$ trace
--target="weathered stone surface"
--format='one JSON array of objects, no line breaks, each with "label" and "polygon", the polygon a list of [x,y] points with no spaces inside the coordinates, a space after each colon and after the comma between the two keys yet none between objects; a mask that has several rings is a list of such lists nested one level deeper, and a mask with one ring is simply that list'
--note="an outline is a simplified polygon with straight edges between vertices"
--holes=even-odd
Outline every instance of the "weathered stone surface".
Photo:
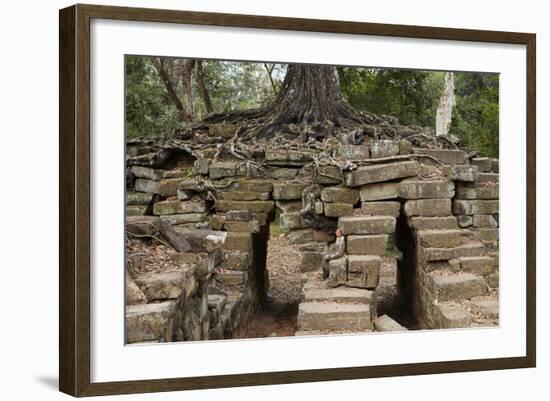
[{"label": "weathered stone surface", "polygon": [[386,234],[380,234],[378,235],[349,235],[346,239],[346,243],[347,247],[346,250],[349,255],[384,255],[387,250],[389,236]]},{"label": "weathered stone surface", "polygon": [[390,199],[394,199],[398,197],[399,188],[398,183],[392,182],[384,182],[382,183],[378,183],[366,185],[360,188],[360,199],[362,202],[382,200]]},{"label": "weathered stone surface", "polygon": [[497,159],[492,159],[492,172],[495,173],[499,173],[499,160]]},{"label": "weathered stone surface", "polygon": [[458,183],[457,188],[456,194],[458,199],[485,199],[483,200],[492,199],[499,199],[499,184],[490,182],[473,182],[471,183]]},{"label": "weathered stone surface", "polygon": [[368,146],[362,145],[346,145],[340,144],[338,148],[338,152],[337,153],[341,158],[349,160],[364,160],[369,159],[370,155],[370,151]]},{"label": "weathered stone surface", "polygon": [[237,174],[237,167],[238,163],[233,161],[218,161],[214,162],[210,162],[209,169],[209,176],[213,179],[218,179],[228,177],[235,177]]},{"label": "weathered stone surface", "polygon": [[164,178],[187,178],[192,175],[192,169],[181,167],[179,167],[172,170],[168,170],[164,172],[163,177]]},{"label": "weathered stone surface", "polygon": [[147,301],[146,297],[130,275],[126,269],[125,276],[125,299],[126,305],[145,304]]},{"label": "weathered stone surface", "polygon": [[498,222],[494,217],[493,215],[474,215],[473,218],[473,226],[476,227],[498,227]]},{"label": "weathered stone surface", "polygon": [[149,180],[159,181],[164,176],[165,170],[157,169],[141,166],[132,166],[131,170],[136,178],[143,178]]},{"label": "weathered stone surface", "polygon": [[320,215],[324,214],[324,203],[320,201],[316,201],[314,206],[315,212],[316,214]]},{"label": "weathered stone surface", "polygon": [[186,179],[178,178],[172,178],[168,179],[162,179],[159,184],[159,192],[161,196],[165,197],[176,196],[179,187],[182,182],[186,181]]},{"label": "weathered stone surface", "polygon": [[188,201],[170,200],[155,203],[153,209],[153,213],[156,215],[184,214],[191,213],[202,213],[206,212],[206,205],[204,201]]},{"label": "weathered stone surface", "polygon": [[452,328],[464,328],[469,326],[471,322],[471,315],[462,305],[450,302],[443,302],[435,305],[436,317],[435,317],[440,327],[445,329]]},{"label": "weathered stone surface", "polygon": [[483,214],[495,214],[499,213],[499,200],[455,200],[453,204],[453,213],[456,214],[476,215]]},{"label": "weathered stone surface", "polygon": [[310,226],[303,218],[300,212],[294,212],[290,213],[280,214],[280,222],[281,226],[290,229],[306,228]]},{"label": "weathered stone surface", "polygon": [[420,199],[418,200],[409,200],[405,202],[404,211],[405,215],[409,217],[414,216],[437,217],[443,216],[447,216],[451,215],[451,199]]},{"label": "weathered stone surface", "polygon": [[228,288],[233,289],[242,288],[246,284],[247,280],[247,271],[229,271],[227,272],[216,273],[215,278],[222,286]]},{"label": "weathered stone surface", "polygon": [[498,319],[499,315],[499,303],[498,298],[487,296],[481,296],[479,297],[475,297],[471,299],[472,304],[473,308],[480,312],[484,318],[491,319]]},{"label": "weathered stone surface", "polygon": [[310,184],[304,183],[286,183],[275,183],[273,186],[273,198],[277,200],[288,200],[301,199],[303,190]]},{"label": "weathered stone surface", "polygon": [[378,317],[373,321],[375,330],[380,332],[397,331],[406,331],[407,329],[387,315],[383,315]]},{"label": "weathered stone surface", "polygon": [[160,182],[147,179],[136,179],[134,185],[136,191],[143,192],[159,194],[160,192],[159,188],[160,184]]},{"label": "weathered stone surface", "polygon": [[274,205],[274,201],[234,201],[218,200],[216,203],[216,210],[220,212],[227,212],[233,210],[246,210],[252,213],[269,213],[273,209]]},{"label": "weathered stone surface", "polygon": [[326,243],[322,242],[307,242],[309,243],[299,244],[297,247],[300,253],[301,252],[306,252],[308,251],[313,252],[326,253],[328,247]]},{"label": "weathered stone surface", "polygon": [[412,153],[418,154],[422,154],[434,157],[444,164],[455,165],[464,165],[466,161],[466,156],[465,152],[460,150],[437,149],[414,148]]},{"label": "weathered stone surface", "polygon": [[450,229],[457,228],[457,220],[455,216],[447,216],[443,217],[410,217],[409,222],[410,226],[418,230],[429,229]]},{"label": "weathered stone surface", "polygon": [[133,192],[127,192],[126,195],[126,204],[129,205],[148,205],[152,202],[154,195],[153,193]]},{"label": "weathered stone surface", "polygon": [[190,223],[194,223],[206,221],[207,217],[206,213],[187,213],[183,214],[162,215],[160,220],[164,220],[170,222],[170,224],[174,225]]},{"label": "weathered stone surface", "polygon": [[238,201],[266,200],[268,200],[271,198],[271,194],[268,192],[252,192],[230,191],[224,192],[219,192],[219,198],[223,200]]},{"label": "weathered stone surface", "polygon": [[397,217],[399,216],[400,206],[400,202],[390,201],[383,201],[379,202],[364,202],[361,204],[360,215],[379,215]]},{"label": "weathered stone surface", "polygon": [[337,166],[329,165],[324,166],[319,166],[315,167],[314,172],[314,176],[317,183],[322,184],[337,184],[342,182],[343,178],[339,168]]},{"label": "weathered stone surface", "polygon": [[224,267],[230,270],[247,271],[251,264],[251,256],[250,252],[246,251],[224,251],[223,266]]},{"label": "weathered stone surface", "polygon": [[135,277],[135,281],[147,298],[148,302],[157,300],[176,299],[185,291],[190,293],[196,285],[196,281],[192,268],[183,268],[177,271],[154,273],[145,273]]},{"label": "weathered stone surface", "polygon": [[170,255],[171,259],[176,263],[181,264],[191,264],[193,265],[205,260],[208,259],[208,253],[201,253],[181,252],[175,252]]},{"label": "weathered stone surface", "polygon": [[252,238],[250,233],[227,232],[223,245],[223,249],[228,250],[232,250],[249,251],[252,247]]},{"label": "weathered stone surface", "polygon": [[372,304],[374,301],[374,292],[366,289],[342,287],[337,288],[323,289],[313,289],[304,292],[304,302],[329,302],[359,304]]},{"label": "weathered stone surface", "polygon": [[291,179],[296,177],[300,170],[295,168],[287,168],[281,167],[279,168],[275,167],[270,168],[270,170],[271,176],[276,179]]},{"label": "weathered stone surface", "polygon": [[196,174],[203,175],[208,175],[209,169],[210,160],[206,158],[198,158],[194,163],[194,167],[193,167]]},{"label": "weathered stone surface", "polygon": [[485,157],[482,157],[478,158],[472,158],[471,163],[479,168],[479,172],[485,173],[486,172],[492,172],[492,159]]},{"label": "weathered stone surface", "polygon": [[393,156],[398,155],[400,151],[400,142],[393,140],[373,140],[370,142],[371,148],[371,158],[381,158]]},{"label": "weathered stone surface", "polygon": [[469,165],[455,165],[450,167],[448,170],[448,175],[451,180],[463,182],[473,182],[477,179],[479,171],[477,166]]},{"label": "weathered stone surface", "polygon": [[159,231],[161,222],[159,217],[153,216],[126,216],[126,231],[136,235],[153,235]]},{"label": "weathered stone surface", "polygon": [[411,142],[409,140],[405,139],[401,139],[399,142],[399,154],[404,155],[411,154],[413,150],[413,146]]},{"label": "weathered stone surface", "polygon": [[297,151],[275,150],[267,150],[265,153],[265,160],[268,164],[278,166],[302,166],[314,160],[311,152]]},{"label": "weathered stone surface", "polygon": [[483,228],[477,228],[472,230],[473,236],[474,239],[482,241],[498,241],[499,239],[499,229],[497,228],[489,227],[485,227]]},{"label": "weathered stone surface", "polygon": [[288,234],[289,241],[294,244],[300,244],[307,243],[312,241],[329,242],[334,241],[334,235],[331,235],[321,230],[317,230],[312,228],[307,228],[303,229],[299,229],[293,230]]},{"label": "weathered stone surface", "polygon": [[226,221],[222,227],[227,231],[233,232],[237,232],[258,233],[260,230],[260,226],[258,220],[253,220],[249,221]]},{"label": "weathered stone surface", "polygon": [[479,256],[477,257],[462,257],[458,258],[462,271],[479,275],[486,275],[492,272],[493,268],[493,261],[491,257],[485,256]]},{"label": "weathered stone surface", "polygon": [[126,215],[129,216],[142,216],[147,214],[150,209],[149,205],[128,205],[126,208]]},{"label": "weathered stone surface", "polygon": [[175,305],[175,301],[165,301],[167,302],[126,306],[126,337],[127,343],[131,343],[160,340],[163,336],[166,323],[173,310]]},{"label": "weathered stone surface", "polygon": [[479,173],[477,180],[478,182],[482,183],[486,182],[497,183],[499,182],[499,174],[497,173]]},{"label": "weathered stone surface", "polygon": [[321,195],[321,200],[324,202],[345,203],[356,204],[359,200],[359,191],[357,190],[339,186],[337,187],[327,187],[322,190]]},{"label": "weathered stone surface", "polygon": [[252,218],[251,213],[247,210],[229,210],[225,215],[225,221],[238,221],[247,222],[251,220]]},{"label": "weathered stone surface", "polygon": [[462,300],[469,299],[476,296],[485,295],[488,291],[484,278],[468,273],[458,273],[460,274],[446,275],[432,275],[432,290],[437,300],[441,302]]},{"label": "weathered stone surface", "polygon": [[212,214],[214,215],[210,215],[208,219],[208,223],[209,225],[212,230],[221,230],[225,221],[225,215],[221,214]]},{"label": "weathered stone surface", "polygon": [[237,181],[232,181],[230,185],[224,185],[224,190],[228,190],[246,192],[271,192],[273,189],[273,184],[270,180],[248,179],[241,179]]},{"label": "weathered stone surface", "polygon": [[217,124],[210,124],[208,128],[209,132],[209,136],[214,137],[221,137],[225,139],[230,139],[235,133],[238,127],[238,126],[234,124],[222,123]]},{"label": "weathered stone surface", "polygon": [[345,285],[347,278],[347,261],[345,256],[340,258],[334,259],[329,261],[329,268],[328,285],[331,287],[336,287],[340,285]]},{"label": "weathered stone surface", "polygon": [[348,255],[348,269],[347,286],[354,287],[372,289],[376,288],[378,285],[380,277],[380,270],[381,260],[380,256],[368,255]]},{"label": "weathered stone surface", "polygon": [[365,304],[320,303],[308,302],[299,304],[298,321],[298,330],[302,331],[309,330],[340,330],[344,331],[357,330],[359,331],[372,329],[371,313],[370,306]]},{"label": "weathered stone surface", "polygon": [[221,314],[227,302],[227,296],[222,294],[209,294],[207,298],[208,305],[208,309],[210,321],[210,327],[212,328],[216,326],[220,322]]},{"label": "weathered stone surface", "polygon": [[457,247],[451,248],[424,248],[424,256],[426,261],[430,261],[447,260],[453,259],[461,257],[472,256],[482,256],[485,252],[485,247],[482,243],[478,242],[472,242]]},{"label": "weathered stone surface", "polygon": [[492,273],[487,276],[486,279],[487,284],[492,288],[499,288],[499,271]]},{"label": "weathered stone surface", "polygon": [[454,184],[448,180],[443,181],[427,180],[424,181],[412,179],[402,181],[399,185],[399,197],[405,199],[427,199],[450,198],[454,197]]},{"label": "weathered stone surface", "polygon": [[418,175],[420,168],[419,164],[415,161],[405,161],[403,162],[398,162],[360,167],[355,170],[345,173],[345,179],[346,185],[353,187],[361,186],[367,184],[388,181],[400,178],[412,177]]},{"label": "weathered stone surface", "polygon": [[282,213],[285,213],[298,212],[301,210],[302,206],[302,201],[300,200],[292,200],[288,201],[276,201],[275,204],[277,208],[279,208]]},{"label": "weathered stone surface", "polygon": [[469,227],[473,225],[474,220],[473,216],[465,215],[458,215],[457,218],[458,223],[459,227],[464,228],[465,228]]},{"label": "weathered stone surface", "polygon": [[343,217],[339,219],[339,227],[342,228],[344,235],[357,234],[383,234],[392,233],[395,231],[396,219],[390,216],[354,216],[350,217]]},{"label": "weathered stone surface", "polygon": [[354,212],[353,204],[345,203],[324,203],[324,212],[325,216],[329,217],[333,217],[352,216]]},{"label": "weathered stone surface", "polygon": [[426,272],[439,271],[444,271],[456,273],[460,272],[460,263],[458,259],[451,259],[447,261],[443,261],[427,262],[425,265],[424,269]]},{"label": "weathered stone surface", "polygon": [[425,247],[454,247],[460,245],[462,242],[463,238],[460,230],[454,229],[445,229],[443,230],[419,230],[417,233],[421,245]]},{"label": "weathered stone surface", "polygon": [[312,251],[302,251],[301,254],[300,272],[320,271],[321,266],[323,262],[324,252]]}]

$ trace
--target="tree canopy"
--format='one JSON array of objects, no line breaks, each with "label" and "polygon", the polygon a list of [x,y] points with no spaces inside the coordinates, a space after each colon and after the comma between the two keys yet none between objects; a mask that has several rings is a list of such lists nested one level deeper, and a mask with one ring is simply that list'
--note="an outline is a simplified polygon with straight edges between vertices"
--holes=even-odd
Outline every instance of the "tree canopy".
[{"label": "tree canopy", "polygon": [[[282,89],[288,67],[284,64],[200,60],[165,59],[143,56],[126,56],[126,133],[130,138],[141,136],[171,136],[175,129],[187,123],[200,120],[211,112],[215,113],[248,110],[267,106],[273,103]],[[354,109],[398,118],[401,124],[435,127],[436,111],[443,87],[444,72],[416,70],[351,67],[337,67],[337,78],[343,99]],[[466,147],[479,151],[481,155],[498,157],[499,108],[498,103],[498,74],[457,72],[454,77],[456,106],[453,110],[450,133],[461,139]]]}]

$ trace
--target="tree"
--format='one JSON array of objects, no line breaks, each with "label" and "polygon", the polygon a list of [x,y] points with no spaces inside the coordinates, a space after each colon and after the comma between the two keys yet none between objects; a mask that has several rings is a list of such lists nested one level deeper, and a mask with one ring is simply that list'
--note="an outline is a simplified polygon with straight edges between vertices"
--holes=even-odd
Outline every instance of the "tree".
[{"label": "tree", "polygon": [[443,92],[441,96],[436,114],[436,136],[447,136],[449,133],[451,125],[453,108],[456,104],[454,89],[454,76],[453,72],[446,72],[444,78],[444,83]]}]

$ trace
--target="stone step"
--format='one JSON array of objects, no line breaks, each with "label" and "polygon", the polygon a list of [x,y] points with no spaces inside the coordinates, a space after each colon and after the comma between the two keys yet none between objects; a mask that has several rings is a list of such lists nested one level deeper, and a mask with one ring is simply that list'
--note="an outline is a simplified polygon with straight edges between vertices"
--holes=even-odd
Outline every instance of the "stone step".
[{"label": "stone step", "polygon": [[128,343],[155,341],[162,339],[167,322],[172,313],[176,303],[175,301],[164,301],[166,302],[148,304],[130,305],[126,307],[126,338]]},{"label": "stone step", "polygon": [[435,305],[435,318],[439,327],[444,329],[449,328],[464,328],[470,326],[472,319],[470,313],[464,306],[454,302],[442,302]]},{"label": "stone step", "polygon": [[393,319],[387,315],[382,315],[374,320],[374,324],[375,330],[380,332],[395,331],[404,331],[408,330]]},{"label": "stone step", "polygon": [[326,303],[314,302],[304,302],[299,305],[298,320],[298,331],[307,331],[312,330],[327,331],[325,330],[361,331],[372,330],[373,326],[371,318],[371,309],[369,305],[365,304],[345,304],[333,302]]},{"label": "stone step", "polygon": [[443,230],[419,230],[417,233],[419,239],[422,246],[426,247],[441,248],[450,248],[458,246],[462,244],[463,240],[462,232],[457,229],[445,229]]},{"label": "stone step", "polygon": [[396,219],[391,216],[354,216],[352,217],[340,217],[338,225],[342,228],[344,235],[357,234],[386,234],[395,232]]},{"label": "stone step", "polygon": [[455,247],[449,248],[439,248],[441,247],[425,248],[424,251],[424,256],[426,261],[437,261],[448,260],[461,257],[476,256],[483,256],[485,253],[485,247],[482,242],[476,241],[471,241],[469,243]]},{"label": "stone step", "polygon": [[346,304],[365,304],[370,305],[374,300],[374,292],[369,290],[356,288],[338,287],[340,288],[328,289],[312,289],[304,291],[303,302],[330,302]]},{"label": "stone step", "polygon": [[447,274],[436,273],[430,273],[431,279],[431,289],[438,301],[441,302],[464,300],[487,294],[488,290],[486,282],[482,277],[469,273]]},{"label": "stone step", "polygon": [[470,300],[472,305],[472,311],[479,314],[481,318],[487,319],[498,320],[499,316],[499,301],[497,297],[491,296],[481,296],[479,297],[475,297]]},{"label": "stone step", "polygon": [[418,230],[444,229],[453,229],[457,228],[457,220],[455,216],[435,217],[422,217],[411,217],[409,220],[409,225],[414,228]]}]

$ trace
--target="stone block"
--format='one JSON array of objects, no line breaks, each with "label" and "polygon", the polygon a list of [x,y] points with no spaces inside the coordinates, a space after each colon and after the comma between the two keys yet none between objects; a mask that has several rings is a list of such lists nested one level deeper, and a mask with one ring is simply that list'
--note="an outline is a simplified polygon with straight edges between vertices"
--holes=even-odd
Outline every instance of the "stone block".
[{"label": "stone block", "polygon": [[471,183],[457,183],[456,197],[459,199],[473,200],[478,199],[488,200],[493,199],[499,199],[499,184],[490,182],[473,182]]},{"label": "stone block", "polygon": [[127,192],[126,195],[126,205],[149,205],[153,200],[154,194],[152,193],[136,192]]},{"label": "stone block", "polygon": [[161,222],[160,218],[155,216],[126,216],[126,225],[125,229],[129,232],[136,235],[154,235],[159,231]]},{"label": "stone block", "polygon": [[249,251],[224,251],[223,263],[223,267],[229,270],[246,271],[250,266],[252,261],[251,259],[251,255]]},{"label": "stone block", "polygon": [[479,275],[486,275],[492,272],[493,268],[493,259],[488,256],[479,256],[477,257],[462,257],[458,258],[460,265],[462,271]]},{"label": "stone block", "polygon": [[372,183],[388,181],[401,178],[412,177],[418,175],[420,168],[419,164],[415,161],[402,161],[404,162],[399,162],[383,164],[375,164],[373,165],[360,167],[355,170],[351,171],[345,173],[345,182],[347,186],[354,187]]},{"label": "stone block", "polygon": [[192,293],[197,284],[192,268],[183,268],[177,271],[154,273],[145,273],[135,277],[135,282],[143,292],[147,298],[148,302],[169,299],[176,299],[184,293]]},{"label": "stone block", "polygon": [[300,169],[294,168],[289,168],[279,167],[281,168],[275,167],[273,167],[269,169],[270,172],[272,177],[276,179],[291,179],[296,177],[300,171]]},{"label": "stone block", "polygon": [[489,296],[481,296],[479,297],[475,297],[470,300],[474,309],[481,313],[482,317],[488,319],[499,319],[499,303],[498,298]]},{"label": "stone block", "polygon": [[487,214],[489,215],[474,215],[473,218],[473,226],[477,228],[478,227],[498,227],[498,222],[493,215]]},{"label": "stone block", "polygon": [[230,191],[219,192],[219,199],[233,201],[243,201],[264,200],[268,200],[271,198],[271,194],[268,192],[252,192]]},{"label": "stone block", "polygon": [[371,140],[370,144],[371,146],[371,156],[373,159],[377,158],[381,158],[393,156],[398,155],[400,151],[400,142],[395,140]]},{"label": "stone block", "polygon": [[373,321],[375,330],[379,332],[400,331],[406,331],[407,329],[387,315],[383,315],[378,317]]},{"label": "stone block", "polygon": [[499,160],[497,159],[492,159],[492,172],[495,173],[499,173]]},{"label": "stone block", "polygon": [[362,145],[346,145],[340,144],[338,148],[337,155],[341,158],[348,160],[366,160],[370,158],[370,151],[368,146]]},{"label": "stone block", "polygon": [[125,301],[126,305],[130,305],[143,304],[147,303],[147,299],[141,290],[130,275],[126,269],[125,276]]},{"label": "stone block", "polygon": [[426,180],[424,181],[412,179],[403,180],[399,185],[399,197],[405,199],[428,199],[451,198],[454,196],[454,186],[453,182],[447,181]]},{"label": "stone block", "polygon": [[237,167],[239,163],[234,161],[218,161],[214,162],[210,162],[209,167],[209,176],[213,179],[217,179],[229,177],[233,177],[237,176]]},{"label": "stone block", "polygon": [[411,142],[409,140],[405,139],[401,139],[399,142],[399,154],[402,155],[406,155],[411,154],[413,150],[413,146]]},{"label": "stone block", "polygon": [[360,215],[379,215],[397,217],[399,216],[400,208],[400,203],[393,201],[383,201],[379,202],[364,202],[361,204]]},{"label": "stone block", "polygon": [[161,220],[166,221],[173,225],[192,223],[202,222],[207,220],[207,215],[204,213],[187,213],[183,214],[161,215]]},{"label": "stone block", "polygon": [[382,183],[378,183],[366,185],[360,188],[360,199],[362,202],[373,201],[381,200],[394,199],[398,197],[399,188],[398,183],[392,182],[384,182]]},{"label": "stone block", "polygon": [[340,228],[342,228],[344,235],[359,234],[383,234],[392,233],[395,231],[396,219],[390,216],[354,216],[350,217],[340,217],[338,224]]},{"label": "stone block", "polygon": [[351,287],[365,288],[370,289],[375,289],[378,285],[380,278],[380,273],[381,257],[372,255],[348,255],[348,266],[347,285]]},{"label": "stone block", "polygon": [[274,206],[274,201],[234,201],[218,200],[215,205],[217,212],[226,212],[234,210],[246,210],[252,213],[270,213]]},{"label": "stone block", "polygon": [[191,177],[193,173],[192,169],[187,168],[183,167],[179,167],[174,169],[165,171],[163,175],[163,178],[167,179],[168,178],[181,178],[179,179]]},{"label": "stone block", "polygon": [[147,215],[150,209],[149,205],[130,205],[126,206],[126,215],[129,216],[142,216]]},{"label": "stone block", "polygon": [[193,265],[208,259],[208,253],[202,253],[180,252],[175,252],[170,254],[170,258],[177,264],[184,265],[188,264]]},{"label": "stone block", "polygon": [[441,163],[451,165],[464,165],[466,161],[466,153],[461,150],[439,149],[434,149],[414,148],[412,153],[418,154],[422,154],[430,156],[438,159]]},{"label": "stone block", "polygon": [[437,261],[454,259],[456,258],[470,256],[483,256],[485,252],[485,247],[482,243],[478,242],[473,242],[451,248],[424,248],[424,257],[426,261]]},{"label": "stone block", "polygon": [[209,172],[209,168],[210,160],[206,158],[198,158],[194,163],[194,167],[193,165],[194,171],[195,173],[201,175],[208,175]]},{"label": "stone block", "polygon": [[241,288],[246,284],[247,280],[247,271],[228,271],[226,272],[222,272],[216,273],[215,278],[223,287],[233,289],[237,289]]},{"label": "stone block", "polygon": [[477,166],[469,165],[455,165],[450,167],[448,170],[448,175],[451,180],[462,182],[473,182],[477,179],[479,171]]},{"label": "stone block", "polygon": [[359,200],[359,191],[357,190],[339,186],[337,187],[327,187],[322,190],[321,195],[321,199],[323,202],[344,203],[356,204]]},{"label": "stone block", "polygon": [[340,258],[334,259],[329,261],[329,268],[328,285],[331,287],[336,287],[340,285],[345,285],[347,278],[347,261],[345,256]]},{"label": "stone block", "polygon": [[454,303],[442,303],[435,305],[435,318],[440,328],[446,329],[453,328],[462,328],[469,327],[471,323],[471,315],[462,305]]},{"label": "stone block", "polygon": [[487,285],[483,278],[469,273],[458,273],[460,274],[444,275],[432,275],[432,283],[431,288],[436,298],[440,302],[465,300],[476,296],[485,295],[488,291]]},{"label": "stone block", "polygon": [[448,248],[457,246],[461,244],[463,240],[463,238],[460,230],[454,229],[446,229],[442,230],[420,230],[417,232],[417,236],[420,242],[421,246],[428,247],[439,248],[446,247]]},{"label": "stone block", "polygon": [[474,220],[473,216],[465,215],[458,215],[457,218],[458,223],[459,227],[464,228],[465,228],[469,227],[473,225]]},{"label": "stone block", "polygon": [[277,150],[267,150],[265,153],[265,160],[267,164],[277,166],[302,166],[314,160],[311,152],[299,151]]},{"label": "stone block", "polygon": [[314,330],[320,330],[324,331],[328,330],[347,331],[363,331],[372,329],[371,312],[369,305],[361,304],[323,303],[307,302],[299,304],[298,321],[298,330],[302,332]]},{"label": "stone block", "polygon": [[321,230],[310,228],[303,229],[296,229],[291,231],[288,235],[289,241],[294,244],[302,244],[307,243],[313,241],[325,242],[330,242],[334,241],[334,235],[329,234]]},{"label": "stone block", "polygon": [[141,179],[141,178],[135,180],[134,187],[136,191],[150,193],[159,194],[160,192],[160,183],[161,182],[147,179]]},{"label": "stone block", "polygon": [[498,183],[499,181],[499,174],[497,173],[479,173],[477,180],[477,182],[483,183],[485,182]]},{"label": "stone block", "polygon": [[324,203],[324,212],[325,216],[329,217],[333,217],[352,216],[354,212],[353,204],[345,203]]},{"label": "stone block", "polygon": [[273,198],[276,200],[289,200],[302,199],[302,191],[311,184],[301,183],[281,182],[283,183],[273,183]]},{"label": "stone block", "polygon": [[153,207],[153,213],[156,215],[182,214],[193,213],[202,213],[206,212],[206,205],[204,201],[188,201],[170,200],[155,203]]},{"label": "stone block", "polygon": [[443,217],[411,217],[409,220],[409,225],[417,230],[432,229],[450,229],[457,228],[457,220],[455,216],[447,216]]},{"label": "stone block", "polygon": [[250,233],[227,232],[223,245],[223,250],[231,250],[248,251],[252,249],[252,237]]},{"label": "stone block", "polygon": [[127,343],[131,343],[151,341],[157,341],[162,339],[164,335],[164,330],[167,322],[175,306],[175,301],[167,301],[165,302],[148,304],[132,305],[126,306],[126,339]]},{"label": "stone block", "polygon": [[302,228],[306,228],[310,226],[303,218],[300,212],[294,212],[290,213],[280,214],[280,222],[281,226],[292,230]]},{"label": "stone block", "polygon": [[389,236],[386,234],[379,234],[377,235],[349,235],[346,239],[346,252],[350,255],[382,255],[386,254]]},{"label": "stone block", "polygon": [[225,221],[232,221],[247,222],[251,220],[252,218],[250,211],[246,210],[229,210],[225,215]]},{"label": "stone block", "polygon": [[499,288],[499,271],[492,273],[487,276],[486,277],[486,281],[488,286],[492,288]]},{"label": "stone block", "polygon": [[302,206],[302,201],[300,200],[291,200],[287,201],[276,201],[275,204],[277,208],[279,208],[282,213],[287,213],[298,212],[301,210]]},{"label": "stone block", "polygon": [[374,304],[374,292],[366,289],[343,287],[337,287],[339,288],[319,289],[313,289],[304,291],[303,302],[331,302],[353,304]]},{"label": "stone block", "polygon": [[316,201],[314,207],[315,213],[319,215],[325,214],[324,213],[324,203],[320,201]]},{"label": "stone block", "polygon": [[473,236],[474,239],[482,241],[489,241],[487,242],[495,241],[495,242],[499,240],[499,229],[497,228],[489,227],[486,227],[482,228],[476,228],[472,230]]},{"label": "stone block", "polygon": [[223,190],[239,191],[244,192],[272,192],[273,188],[273,182],[268,180],[250,179],[241,179],[237,181],[234,181],[228,185],[224,184]]},{"label": "stone block", "polygon": [[343,178],[340,170],[337,166],[329,165],[319,166],[315,167],[314,172],[315,181],[320,184],[337,184],[342,182]]},{"label": "stone block", "polygon": [[301,254],[300,271],[303,272],[320,271],[324,256],[324,252],[312,251],[302,251]]},{"label": "stone block", "polygon": [[436,217],[447,216],[451,215],[451,199],[420,199],[418,200],[407,200],[404,206],[404,211],[405,215],[409,217],[413,216]]},{"label": "stone block", "polygon": [[226,221],[223,226],[226,231],[235,232],[258,233],[260,230],[260,226],[258,220],[252,220],[250,221]]},{"label": "stone block", "polygon": [[187,180],[186,179],[178,178],[170,178],[168,179],[164,179],[160,180],[159,187],[159,194],[164,197],[176,196],[181,183]]},{"label": "stone block", "polygon": [[463,214],[468,215],[491,214],[499,214],[499,200],[455,200],[453,204],[453,213],[458,215]]},{"label": "stone block", "polygon": [[478,167],[480,173],[492,172],[492,159],[485,157],[481,157],[479,158],[473,158],[471,161],[472,165],[474,165]]},{"label": "stone block", "polygon": [[142,178],[144,179],[158,181],[164,177],[165,170],[152,168],[143,166],[132,166],[131,169],[132,172],[136,178]]}]

